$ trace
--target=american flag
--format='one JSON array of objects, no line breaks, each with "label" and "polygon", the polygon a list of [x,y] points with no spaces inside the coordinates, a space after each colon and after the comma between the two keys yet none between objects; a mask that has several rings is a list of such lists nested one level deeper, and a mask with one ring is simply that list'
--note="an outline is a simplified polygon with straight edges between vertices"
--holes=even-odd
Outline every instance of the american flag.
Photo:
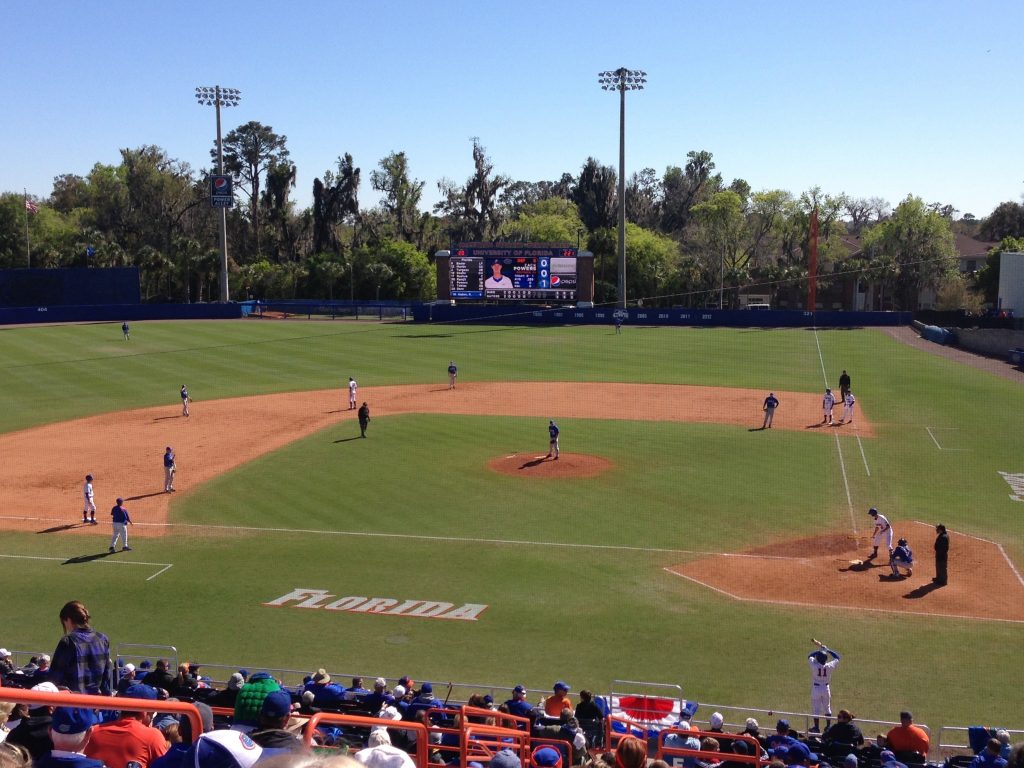
[{"label": "american flag", "polygon": [[27,211],[35,215],[39,210],[38,205],[26,199],[25,202],[25,207]]}]

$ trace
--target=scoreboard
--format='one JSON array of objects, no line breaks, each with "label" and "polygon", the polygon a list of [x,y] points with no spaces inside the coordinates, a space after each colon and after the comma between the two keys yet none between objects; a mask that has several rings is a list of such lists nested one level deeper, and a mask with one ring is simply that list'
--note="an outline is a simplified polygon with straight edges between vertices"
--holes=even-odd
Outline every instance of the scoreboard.
[{"label": "scoreboard", "polygon": [[577,249],[572,247],[525,244],[500,244],[466,244],[453,247],[449,260],[449,286],[451,299],[478,299],[518,301],[566,301],[573,302],[577,300]]}]

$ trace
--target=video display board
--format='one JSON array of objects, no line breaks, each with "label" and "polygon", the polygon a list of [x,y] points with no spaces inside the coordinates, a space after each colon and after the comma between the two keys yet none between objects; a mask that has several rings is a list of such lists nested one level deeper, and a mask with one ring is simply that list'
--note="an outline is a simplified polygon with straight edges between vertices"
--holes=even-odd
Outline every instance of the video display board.
[{"label": "video display board", "polygon": [[577,249],[570,247],[556,247],[526,244],[466,244],[453,248],[449,261],[450,295],[452,299],[478,299],[520,301],[540,300],[577,301]]}]

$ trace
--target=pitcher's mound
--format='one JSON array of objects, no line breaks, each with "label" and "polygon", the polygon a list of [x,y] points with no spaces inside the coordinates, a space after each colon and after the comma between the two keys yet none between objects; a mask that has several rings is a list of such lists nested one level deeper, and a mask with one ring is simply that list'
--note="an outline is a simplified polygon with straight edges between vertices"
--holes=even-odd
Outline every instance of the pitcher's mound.
[{"label": "pitcher's mound", "polygon": [[518,477],[539,478],[585,478],[599,475],[615,466],[612,462],[602,457],[582,454],[573,454],[562,452],[559,459],[547,458],[545,454],[524,452],[510,454],[492,459],[488,463],[489,468],[499,473]]}]

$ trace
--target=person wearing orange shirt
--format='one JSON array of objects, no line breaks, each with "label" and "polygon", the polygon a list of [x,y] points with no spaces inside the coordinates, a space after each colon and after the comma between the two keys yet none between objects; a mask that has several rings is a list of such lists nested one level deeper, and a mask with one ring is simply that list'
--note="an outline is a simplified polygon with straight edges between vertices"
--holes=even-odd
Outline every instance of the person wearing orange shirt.
[{"label": "person wearing orange shirt", "polygon": [[930,745],[930,737],[926,731],[913,723],[912,713],[903,710],[900,714],[900,725],[893,728],[886,735],[886,746],[895,752],[916,752],[924,757],[928,756]]},{"label": "person wearing orange shirt", "polygon": [[545,699],[544,704],[544,712],[550,717],[557,718],[561,716],[562,710],[574,708],[571,700],[568,696],[569,686],[564,682],[558,680],[553,687],[554,694]]},{"label": "person wearing orange shirt", "polygon": [[[109,768],[126,768],[131,762],[142,768],[147,768],[152,761],[166,753],[169,747],[161,731],[151,726],[154,712],[133,712],[125,710],[121,714],[121,718],[113,722],[95,727],[84,751],[88,757],[102,761]],[[139,683],[131,686],[125,692],[122,698],[157,700],[157,691],[150,686]]]}]

